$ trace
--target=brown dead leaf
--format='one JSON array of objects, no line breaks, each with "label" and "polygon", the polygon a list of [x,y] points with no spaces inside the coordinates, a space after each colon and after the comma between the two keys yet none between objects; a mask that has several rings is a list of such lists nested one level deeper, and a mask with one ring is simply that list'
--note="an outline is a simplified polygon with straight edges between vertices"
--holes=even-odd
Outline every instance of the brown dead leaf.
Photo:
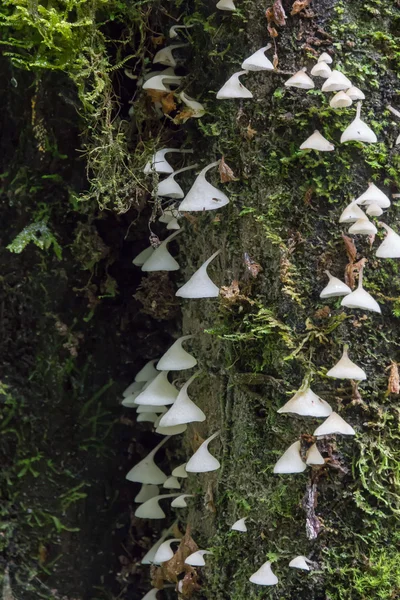
[{"label": "brown dead leaf", "polygon": [[223,301],[229,304],[235,304],[240,297],[239,283],[238,280],[233,280],[230,286],[222,286],[220,289],[220,295]]},{"label": "brown dead leaf", "polygon": [[330,317],[331,313],[331,309],[329,306],[325,306],[320,309],[317,310],[314,314],[314,318],[319,319],[325,319]]},{"label": "brown dead leaf", "polygon": [[397,363],[393,362],[391,363],[388,384],[387,394],[392,394],[399,395],[400,391],[400,380],[398,367]]},{"label": "brown dead leaf", "polygon": [[200,591],[201,587],[198,582],[198,575],[197,571],[193,569],[185,574],[184,578],[180,582],[180,593],[183,598],[191,598],[194,593]]},{"label": "brown dead leaf", "polygon": [[183,110],[178,112],[174,119],[174,123],[177,124],[182,124],[186,123],[189,119],[193,117],[195,113],[192,109],[188,108],[186,108]]},{"label": "brown dead leaf", "polygon": [[350,263],[346,265],[345,272],[345,283],[352,289],[354,289],[355,283],[355,274],[360,272],[364,267],[364,266],[367,261],[368,260],[364,258],[356,263]]},{"label": "brown dead leaf", "polygon": [[249,256],[247,252],[245,252],[244,255],[244,262],[247,269],[249,271],[253,278],[256,278],[261,271],[262,271],[262,268],[260,264],[255,261]]},{"label": "brown dead leaf", "polygon": [[225,161],[224,157],[223,155],[219,163],[219,169],[220,179],[221,183],[225,183],[236,180],[235,176],[232,170],[229,166]]},{"label": "brown dead leaf", "polygon": [[364,404],[364,402],[362,399],[362,397],[358,388],[359,382],[351,380],[352,392],[352,404]]},{"label": "brown dead leaf", "polygon": [[161,568],[164,579],[175,584],[178,580],[178,576],[183,573],[192,571],[192,568],[184,562],[189,555],[197,551],[198,547],[190,535],[190,528],[188,525],[185,534],[181,541],[177,550],[172,558],[168,561],[162,564]]},{"label": "brown dead leaf", "polygon": [[163,98],[167,95],[167,92],[159,91],[161,90],[150,89],[146,89],[145,91],[153,103],[162,103]]},{"label": "brown dead leaf", "polygon": [[279,35],[277,31],[273,26],[269,25],[268,25],[267,29],[271,37],[274,38],[278,37],[278,35]]},{"label": "brown dead leaf", "polygon": [[248,140],[252,140],[255,136],[257,133],[257,131],[251,127],[251,123],[249,123],[246,129],[245,136]]},{"label": "brown dead leaf", "polygon": [[39,546],[39,557],[38,561],[40,565],[44,565],[46,563],[48,556],[48,550],[46,546],[42,543],[40,543]]},{"label": "brown dead leaf", "polygon": [[273,65],[274,69],[277,69],[279,62],[278,56],[275,52],[274,54],[273,57]]},{"label": "brown dead leaf", "polygon": [[164,585],[164,578],[163,574],[162,567],[151,565],[150,570],[150,574],[151,584],[153,588],[162,589],[163,589]]},{"label": "brown dead leaf", "polygon": [[294,15],[299,13],[311,4],[311,0],[295,0],[295,1],[292,6],[291,15]]},{"label": "brown dead leaf", "polygon": [[204,505],[207,511],[208,511],[214,514],[216,513],[216,508],[214,500],[214,496],[211,482],[209,482],[207,488],[204,498]]},{"label": "brown dead leaf", "polygon": [[357,250],[355,245],[353,239],[343,233],[342,232],[342,236],[345,246],[345,247],[349,262],[353,263],[355,260],[357,254]]},{"label": "brown dead leaf", "polygon": [[184,212],[182,214],[184,218],[186,218],[188,222],[192,225],[194,230],[197,231],[198,223],[198,218],[190,213]]},{"label": "brown dead leaf", "polygon": [[275,0],[275,1],[272,8],[273,14],[273,18],[275,23],[280,26],[285,26],[286,22],[286,15],[282,5],[281,0]]},{"label": "brown dead leaf", "polygon": [[154,47],[157,47],[163,45],[165,41],[165,36],[161,35],[156,35],[158,36],[152,36],[151,40]]},{"label": "brown dead leaf", "polygon": [[164,114],[169,114],[175,110],[177,106],[174,99],[174,94],[175,93],[171,92],[162,97],[161,99],[162,109]]},{"label": "brown dead leaf", "polygon": [[304,203],[309,206],[311,205],[312,196],[313,192],[313,188],[311,187],[307,189],[307,190],[304,197]]}]

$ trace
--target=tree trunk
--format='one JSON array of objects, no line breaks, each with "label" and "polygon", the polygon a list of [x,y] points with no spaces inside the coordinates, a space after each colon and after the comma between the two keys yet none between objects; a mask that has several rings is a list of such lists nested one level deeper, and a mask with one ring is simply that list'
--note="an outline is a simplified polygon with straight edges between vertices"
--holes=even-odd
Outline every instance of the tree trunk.
[{"label": "tree trunk", "polygon": [[[3,598],[140,598],[153,586],[177,582],[172,568],[152,569],[139,561],[165,528],[177,520],[182,533],[188,525],[197,545],[214,553],[198,571],[195,597],[238,600],[246,596],[293,600],[340,600],[393,599],[400,596],[398,515],[400,508],[398,377],[400,294],[397,261],[375,257],[383,236],[350,235],[338,218],[348,202],[362,194],[371,180],[394,201],[381,219],[396,230],[399,155],[395,141],[400,130],[394,109],[399,109],[397,73],[400,65],[400,5],[390,1],[281,0],[268,7],[251,0],[236,0],[236,12],[217,11],[214,0],[121,3],[92,1],[51,8],[28,2],[24,20],[12,21],[26,3],[18,1],[0,11],[6,52],[2,58],[2,252],[1,354],[3,365],[0,428],[0,560],[3,567]],[[134,516],[139,485],[125,481],[125,474],[161,440],[148,423],[135,423],[134,410],[120,408],[120,394],[147,360],[158,358],[180,334],[194,334],[189,346],[198,361],[199,376],[190,386],[189,395],[206,414],[206,422],[190,424],[186,432],[169,440],[156,459],[166,474],[188,459],[203,439],[220,430],[209,449],[222,463],[219,470],[186,478],[181,488],[194,496],[187,509],[168,509],[165,521],[145,521]],[[229,205],[214,211],[185,213],[179,221],[183,230],[169,248],[182,268],[172,273],[144,273],[130,263],[141,250],[170,234],[157,220],[167,203],[150,195],[158,179],[142,173],[145,163],[162,147],[193,149],[193,155],[168,155],[175,169],[198,162],[199,169],[222,158],[234,174],[222,183],[215,168],[206,177],[230,198]],[[345,109],[330,109],[331,94],[320,91],[324,79],[314,77],[315,88],[309,91],[283,85],[290,76],[305,66],[309,73],[321,51],[365,94],[361,117],[377,135],[377,143],[339,142],[342,133],[356,115],[356,103]],[[138,85],[158,49],[168,44],[168,29],[175,23],[193,25],[178,38],[191,45],[174,51],[183,82],[175,95],[149,94]],[[357,435],[312,436],[323,420],[276,412],[306,383],[355,429]],[[378,301],[383,314],[341,307],[340,298],[320,299],[328,270],[354,288],[364,259],[364,288]],[[253,99],[216,100],[216,93],[249,55],[270,42],[275,71],[250,72],[240,77]],[[216,250],[222,250],[207,271],[221,289],[219,298],[179,300],[174,293]],[[273,474],[274,465],[285,450],[300,439],[302,458],[315,440],[326,463],[295,474]],[[351,359],[368,374],[360,384],[325,376],[339,359],[347,343]],[[249,577],[269,559],[280,583],[266,589],[249,582]],[[331,153],[299,148],[316,129],[336,147]],[[202,103],[207,111],[200,119],[188,113],[179,96],[181,90]],[[310,572],[289,568],[289,562],[299,554],[311,560]],[[247,516],[247,534],[230,531],[232,523]],[[187,192],[196,175],[188,170],[178,181]],[[179,388],[195,371],[173,373]],[[189,597],[194,587],[191,579],[182,597]],[[173,587],[160,595],[176,597]]]}]

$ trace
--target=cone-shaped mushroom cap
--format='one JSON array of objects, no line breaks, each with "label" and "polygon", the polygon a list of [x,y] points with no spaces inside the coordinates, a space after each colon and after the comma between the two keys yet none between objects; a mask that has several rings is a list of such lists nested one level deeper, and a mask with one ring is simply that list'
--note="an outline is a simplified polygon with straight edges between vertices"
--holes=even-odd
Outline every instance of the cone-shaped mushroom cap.
[{"label": "cone-shaped mushroom cap", "polygon": [[249,581],[258,585],[270,586],[278,584],[278,579],[272,571],[271,567],[271,563],[268,561],[261,566],[250,578]]},{"label": "cone-shaped mushroom cap", "polygon": [[365,219],[365,214],[357,204],[356,201],[352,201],[344,210],[340,216],[339,223],[350,223],[355,222],[359,219]]},{"label": "cone-shaped mushroom cap", "polygon": [[173,476],[171,476],[163,483],[163,487],[167,489],[180,489],[181,487],[181,485],[177,478]]},{"label": "cone-shaped mushroom cap", "polygon": [[318,151],[334,151],[334,145],[329,142],[317,129],[310,137],[306,139],[306,141],[301,144],[300,148],[301,150],[308,149],[312,149]]},{"label": "cone-shaped mushroom cap", "polygon": [[298,473],[302,472],[306,469],[306,465],[303,461],[300,454],[300,450],[301,446],[300,441],[297,441],[288,448],[277,462],[274,467],[273,473],[277,474],[281,474]]},{"label": "cone-shaped mushroom cap", "polygon": [[211,455],[208,449],[209,443],[218,436],[220,432],[218,431],[204,441],[198,449],[189,460],[186,466],[186,471],[189,473],[195,473],[208,472],[213,471],[219,469],[221,465],[217,459]]},{"label": "cone-shaped mushroom cap", "polygon": [[368,205],[367,204],[366,214],[369,216],[374,216],[378,217],[382,215],[383,214],[383,210],[382,209],[378,204],[372,203]]},{"label": "cone-shaped mushroom cap", "polygon": [[291,413],[303,416],[325,417],[331,414],[332,410],[329,404],[324,400],[320,398],[308,387],[306,390],[297,392],[287,403],[276,412],[281,413]]},{"label": "cone-shaped mushroom cap", "polygon": [[221,100],[224,99],[249,98],[253,98],[253,94],[241,83],[239,77],[244,74],[247,74],[247,71],[243,70],[233,74],[217,93],[216,98]]},{"label": "cone-shaped mushroom cap", "polygon": [[313,436],[320,436],[336,434],[351,435],[355,435],[354,429],[347,423],[334,411],[314,432]]},{"label": "cone-shaped mushroom cap", "polygon": [[151,246],[142,251],[137,255],[135,257],[132,262],[135,266],[142,266],[146,261],[152,255],[155,249]]},{"label": "cone-shaped mushroom cap", "polygon": [[323,457],[319,451],[316,444],[314,443],[310,448],[307,453],[306,460],[306,464],[309,465],[321,465],[325,464],[325,462]]},{"label": "cone-shaped mushroom cap", "polygon": [[324,62],[327,64],[332,64],[333,60],[331,56],[328,53],[324,52],[319,56],[318,61],[319,62]]},{"label": "cone-shaped mushroom cap", "polygon": [[183,464],[177,467],[172,471],[172,475],[175,477],[182,478],[187,478],[188,476],[187,472],[186,471],[186,463],[183,463]]},{"label": "cone-shaped mushroom cap", "polygon": [[221,251],[220,249],[207,260],[203,264],[182,287],[178,289],[175,295],[178,297],[189,298],[199,298],[218,297],[219,293],[219,289],[211,280],[207,273],[207,268],[210,263]]},{"label": "cone-shaped mushroom cap", "polygon": [[157,551],[160,546],[165,540],[165,539],[171,535],[171,531],[173,527],[171,527],[163,532],[162,536],[160,538],[149,550],[141,560],[141,564],[150,564],[154,563],[154,558]]},{"label": "cone-shaped mushroom cap", "polygon": [[206,419],[206,415],[204,413],[189,397],[187,392],[188,388],[198,374],[195,374],[187,381],[180,391],[176,400],[169,410],[162,416],[159,424],[163,427],[169,427],[186,423],[197,422],[202,422]]},{"label": "cone-shaped mushroom cap", "polygon": [[163,494],[155,497],[141,504],[136,510],[134,514],[137,518],[156,519],[165,518],[165,513],[159,505],[159,501],[163,499],[169,498],[173,498],[179,496],[179,494]]},{"label": "cone-shaped mushroom cap", "polygon": [[166,227],[167,230],[180,230],[181,228],[178,222],[177,218],[172,218],[168,223]]},{"label": "cone-shaped mushroom cap", "polygon": [[[194,164],[175,171],[171,174],[165,179],[159,182],[155,189],[153,193],[154,196],[158,196],[171,198],[176,199],[183,199],[185,195],[180,185],[175,181],[175,177],[180,174],[187,171],[195,169],[199,165]],[[168,222],[173,219],[173,215],[170,211],[168,217]],[[160,217],[160,222],[165,222],[165,217]],[[176,214],[178,212],[175,208]]]},{"label": "cone-shaped mushroom cap", "polygon": [[265,55],[266,51],[272,47],[269,43],[268,45],[260,49],[253,54],[249,57],[242,63],[241,68],[248,71],[253,71],[274,70],[273,64],[271,62]]},{"label": "cone-shaped mushroom cap", "polygon": [[318,61],[314,66],[311,71],[311,75],[319,77],[326,79],[329,78],[332,73],[332,71],[328,64],[323,61]]},{"label": "cone-shaped mushroom cap", "polygon": [[204,115],[206,111],[204,107],[201,103],[190,97],[182,91],[179,95],[179,97],[184,104],[190,109],[190,117],[200,118]]},{"label": "cone-shaped mushroom cap", "polygon": [[352,100],[347,94],[347,93],[342,90],[342,91],[337,92],[330,101],[330,106],[333,108],[344,108],[352,105],[353,101]]},{"label": "cone-shaped mushroom cap", "polygon": [[245,523],[247,517],[246,517],[236,521],[231,527],[231,530],[242,532],[247,532],[247,527]]},{"label": "cone-shaped mushroom cap", "polygon": [[387,195],[383,192],[373,183],[369,183],[368,189],[360,196],[354,201],[360,205],[369,205],[373,203],[377,205],[382,208],[388,208],[391,204],[390,200]]},{"label": "cone-shaped mushroom cap", "polygon": [[138,415],[137,420],[138,424],[140,422],[149,422],[154,423],[158,419],[158,415],[156,413],[152,412],[143,412]]},{"label": "cone-shaped mushroom cap", "polygon": [[171,504],[171,507],[176,508],[183,508],[187,507],[187,504],[185,498],[191,497],[195,497],[194,496],[193,494],[183,494],[173,500]]},{"label": "cone-shaped mushroom cap", "polygon": [[[130,408],[137,408],[136,402],[135,402],[137,397],[140,393],[140,391],[138,391],[126,397],[122,400],[122,406]],[[147,409],[143,412],[149,412],[150,409]]]},{"label": "cone-shaped mushroom cap", "polygon": [[351,288],[339,279],[331,275],[331,274],[327,269],[325,272],[329,278],[329,282],[320,294],[320,298],[324,299],[334,297],[344,296],[351,293]]},{"label": "cone-shaped mushroom cap", "polygon": [[158,405],[163,406],[169,405],[174,403],[178,395],[178,391],[168,380],[168,375],[169,371],[164,371],[158,372],[157,370],[157,375],[147,388],[138,395],[136,399],[136,404],[150,406]]},{"label": "cone-shaped mushroom cap", "polygon": [[175,67],[177,66],[177,62],[174,57],[172,53],[174,49],[177,49],[189,45],[185,43],[183,44],[175,44],[167,46],[159,50],[155,55],[153,60],[153,64],[159,63],[166,66]]},{"label": "cone-shaped mushroom cap", "polygon": [[153,588],[143,596],[141,600],[157,600],[157,592],[160,590],[157,588]]},{"label": "cone-shaped mushroom cap", "polygon": [[159,489],[157,485],[146,484],[142,484],[141,488],[139,492],[136,496],[134,500],[135,503],[141,503],[145,502],[150,499],[156,497],[159,493]]},{"label": "cone-shaped mushroom cap", "polygon": [[400,236],[390,227],[383,222],[379,222],[380,226],[385,228],[387,234],[385,238],[381,244],[378,248],[376,252],[376,256],[380,258],[400,258]]},{"label": "cone-shaped mushroom cap", "polygon": [[342,73],[336,70],[333,70],[330,76],[324,83],[322,87],[322,92],[327,92],[345,90],[351,87],[351,83],[349,79]]},{"label": "cone-shaped mushroom cap", "polygon": [[137,410],[135,411],[138,413],[145,413],[149,411],[153,412],[157,414],[164,414],[167,410],[166,406],[160,405],[148,405],[150,406],[142,405],[137,405],[135,402],[134,406]]},{"label": "cone-shaped mushroom cap", "polygon": [[189,369],[197,365],[197,360],[182,347],[182,343],[187,340],[192,339],[194,335],[186,335],[188,336],[183,336],[177,339],[161,358],[156,366],[158,370],[184,370]]},{"label": "cone-shaped mushroom cap", "polygon": [[341,302],[341,306],[352,308],[358,308],[374,312],[381,313],[381,310],[379,305],[374,299],[363,287],[363,273],[361,269],[359,276],[359,280],[357,289],[350,294],[344,297]]},{"label": "cone-shaped mushroom cap", "polygon": [[363,380],[367,379],[366,373],[359,367],[349,359],[348,354],[348,347],[347,344],[344,348],[343,353],[341,359],[337,362],[335,366],[327,372],[327,376],[330,377],[341,379]]},{"label": "cone-shaped mushroom cap", "polygon": [[156,248],[152,254],[141,267],[142,272],[167,271],[174,271],[180,269],[179,265],[169,252],[167,246],[181,231],[177,231],[173,233]]},{"label": "cone-shaped mushroom cap", "polygon": [[211,169],[219,165],[219,160],[208,165],[200,172],[184,200],[179,204],[179,212],[192,211],[214,210],[222,207],[229,203],[229,198],[221,191],[206,180],[205,174]]},{"label": "cone-shaped mushroom cap", "polygon": [[136,374],[135,378],[135,382],[141,382],[145,383],[151,380],[159,374],[154,365],[157,361],[157,359],[147,362],[141,370]]},{"label": "cone-shaped mushroom cap", "polygon": [[312,563],[306,557],[302,556],[298,556],[296,557],[290,561],[289,566],[290,567],[304,570],[309,571],[310,569],[309,565],[306,563]]},{"label": "cone-shaped mushroom cap", "polygon": [[168,84],[172,84],[177,86],[182,82],[182,77],[180,76],[173,75],[159,74],[148,79],[143,85],[144,90],[148,89],[166,92],[170,92],[171,91],[169,87],[167,87]]},{"label": "cone-shaped mushroom cap", "polygon": [[180,29],[185,29],[192,28],[193,26],[193,24],[189,24],[191,25],[174,25],[170,27],[169,32],[169,38],[173,39],[178,37],[179,34],[177,30]]},{"label": "cone-shaped mushroom cap", "polygon": [[216,8],[220,9],[218,10],[231,11],[235,11],[236,9],[235,5],[233,1],[234,0],[218,0],[220,1],[216,4]]},{"label": "cone-shaped mushroom cap", "polygon": [[193,150],[189,149],[164,148],[164,149],[159,150],[155,153],[150,161],[146,165],[143,172],[147,174],[153,171],[159,173],[172,174],[174,170],[172,166],[165,160],[165,155],[169,153],[180,153],[184,154],[189,153],[193,153]]},{"label": "cone-shaped mushroom cap", "polygon": [[346,90],[346,94],[354,101],[360,100],[364,100],[365,96],[363,92],[358,88],[354,86],[351,86],[350,88]]},{"label": "cone-shaped mushroom cap", "polygon": [[122,395],[125,398],[129,396],[130,396],[136,392],[141,390],[144,384],[144,382],[133,381],[123,392]]},{"label": "cone-shaped mushroom cap", "polygon": [[358,141],[368,143],[373,143],[377,142],[377,138],[375,134],[369,126],[365,122],[361,120],[360,116],[361,112],[361,104],[362,103],[358,102],[357,107],[357,112],[356,117],[351,123],[345,130],[342,134],[340,142],[343,143],[350,141]]},{"label": "cone-shaped mushroom cap", "polygon": [[172,538],[163,542],[162,543],[157,550],[153,561],[157,564],[161,564],[170,560],[174,555],[174,553],[171,547],[171,543],[179,543],[180,539],[176,538]]},{"label": "cone-shaped mushroom cap", "polygon": [[205,566],[205,562],[203,556],[208,554],[212,554],[212,552],[204,550],[198,550],[187,557],[184,562],[189,565],[194,566]]},{"label": "cone-shaped mushroom cap", "polygon": [[291,77],[284,83],[285,87],[293,87],[301,89],[312,89],[316,86],[313,81],[307,74],[305,70],[300,70]]},{"label": "cone-shaped mushroom cap", "polygon": [[369,235],[373,235],[377,233],[377,229],[375,225],[365,216],[363,218],[357,219],[357,221],[350,226],[348,232],[352,234]]},{"label": "cone-shaped mushroom cap", "polygon": [[127,473],[126,478],[128,481],[157,485],[162,484],[166,481],[167,475],[154,463],[154,457],[157,452],[170,437],[166,437],[143,459],[138,463]]},{"label": "cone-shaped mushroom cap", "polygon": [[157,421],[155,424],[156,427],[155,432],[161,435],[171,436],[172,435],[178,435],[186,431],[187,427],[187,424],[182,424],[173,426],[165,427],[158,425],[157,427]]}]

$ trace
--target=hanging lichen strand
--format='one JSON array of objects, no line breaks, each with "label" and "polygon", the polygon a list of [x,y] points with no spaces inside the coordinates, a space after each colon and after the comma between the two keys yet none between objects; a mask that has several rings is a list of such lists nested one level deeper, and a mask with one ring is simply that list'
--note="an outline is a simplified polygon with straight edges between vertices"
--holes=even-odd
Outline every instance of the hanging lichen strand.
[{"label": "hanging lichen strand", "polygon": [[[388,2],[374,2],[365,8],[351,2],[351,14],[341,2],[328,14],[323,1],[284,3],[276,0],[265,15],[257,4],[252,13],[236,2],[217,2],[215,14],[208,14],[206,6],[189,7],[181,37],[191,41],[190,89],[204,110],[196,123],[173,117],[174,123],[185,123],[187,136],[183,146],[194,149],[194,161],[205,166],[180,204],[162,200],[160,221],[181,226],[178,261],[185,272],[176,295],[183,298],[184,326],[193,337],[202,387],[187,390],[194,377],[188,378],[173,406],[158,421],[166,424],[165,434],[180,435],[167,429],[206,417],[204,426],[191,425],[185,436],[185,491],[195,492],[186,517],[180,517],[207,550],[198,550],[187,531],[174,555],[153,573],[153,585],[170,580],[181,597],[189,597],[201,584],[205,597],[238,600],[253,592],[255,585],[276,587],[279,598],[353,600],[396,596],[400,588],[398,517],[400,513],[400,487],[396,372],[398,357],[396,318],[400,317],[398,263],[374,258],[396,258],[399,254],[395,207],[381,188],[397,192],[399,158],[394,146],[399,129],[387,120],[386,102],[395,94],[393,67],[399,67],[400,53],[390,22],[400,23],[400,12]],[[146,77],[145,89],[161,91],[153,110],[158,111],[180,96],[188,81],[170,71]],[[173,497],[172,506],[187,506],[180,495],[151,497],[135,514],[160,515],[159,499]],[[222,154],[219,166],[221,182],[229,184],[227,195],[204,177]],[[219,253],[225,286],[218,288],[214,281],[223,279],[206,269]],[[219,461],[207,447],[218,436],[225,451]],[[387,236],[379,246],[377,220],[385,212]],[[384,36],[381,65],[368,50]],[[274,49],[271,61],[266,57],[267,25]],[[380,35],[374,10],[383,18],[387,33]],[[158,160],[153,158],[146,172],[156,172]],[[244,58],[245,28],[251,42]],[[158,394],[155,408],[168,404]],[[204,341],[204,329],[214,337]],[[353,47],[367,55],[361,60]],[[179,475],[172,467],[170,480]],[[367,192],[360,194],[371,179]]]}]

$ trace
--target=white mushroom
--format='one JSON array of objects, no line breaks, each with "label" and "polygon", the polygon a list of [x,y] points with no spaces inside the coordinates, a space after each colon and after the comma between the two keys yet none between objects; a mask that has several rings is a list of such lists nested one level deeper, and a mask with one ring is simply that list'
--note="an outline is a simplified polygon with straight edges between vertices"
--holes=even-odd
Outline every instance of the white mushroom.
[{"label": "white mushroom", "polygon": [[207,271],[207,267],[216,256],[220,254],[221,250],[218,250],[207,260],[200,267],[181,288],[178,289],[175,295],[178,297],[189,298],[203,298],[218,297],[219,293],[219,289],[212,281],[208,275]]}]

